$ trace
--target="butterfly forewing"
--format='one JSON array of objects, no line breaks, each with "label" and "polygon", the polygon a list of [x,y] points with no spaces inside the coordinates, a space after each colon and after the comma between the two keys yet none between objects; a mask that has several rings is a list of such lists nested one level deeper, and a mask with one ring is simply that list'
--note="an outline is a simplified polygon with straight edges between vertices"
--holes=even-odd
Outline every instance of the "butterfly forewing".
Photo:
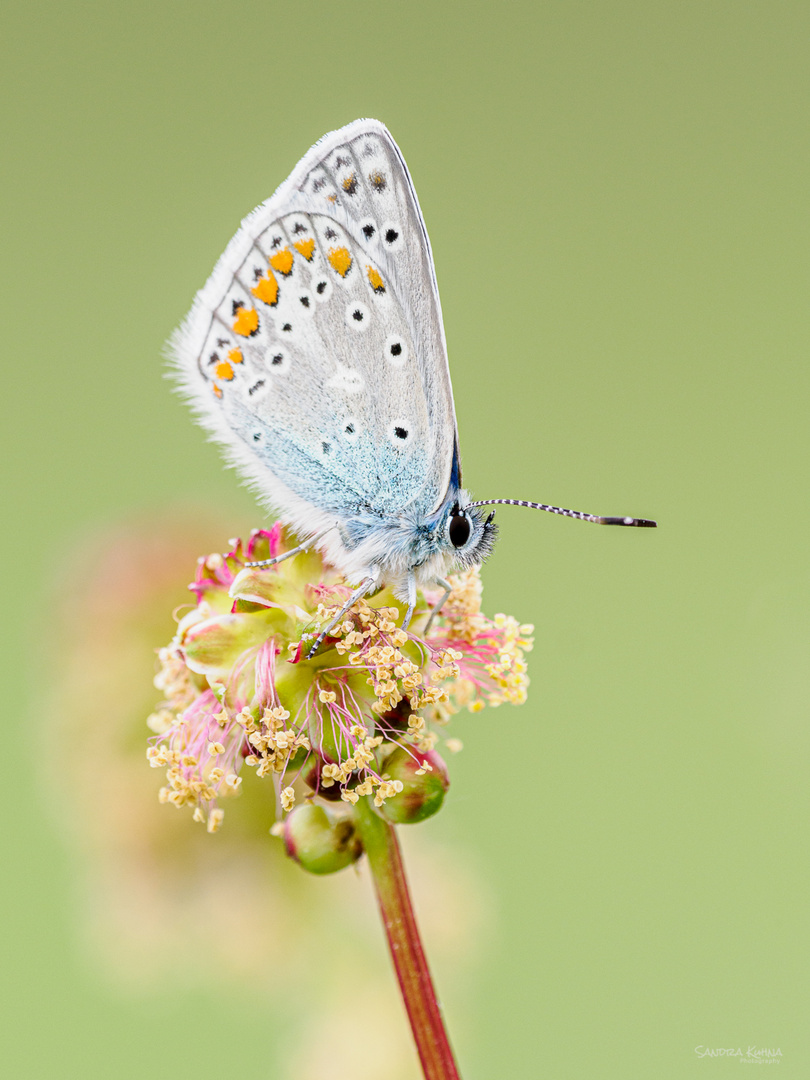
[{"label": "butterfly forewing", "polygon": [[[404,162],[386,129],[375,121],[360,121],[323,139],[309,153],[276,195],[246,219],[199,298],[175,344],[175,356],[185,384],[214,434],[232,444],[234,434],[262,468],[282,483],[266,487],[281,512],[289,511],[287,491],[318,510],[350,515],[363,509],[394,516],[410,507],[429,514],[446,492],[452,464],[455,424],[439,304],[427,235]],[[245,470],[257,480],[257,470],[248,463]],[[245,467],[245,453],[236,458]]]}]

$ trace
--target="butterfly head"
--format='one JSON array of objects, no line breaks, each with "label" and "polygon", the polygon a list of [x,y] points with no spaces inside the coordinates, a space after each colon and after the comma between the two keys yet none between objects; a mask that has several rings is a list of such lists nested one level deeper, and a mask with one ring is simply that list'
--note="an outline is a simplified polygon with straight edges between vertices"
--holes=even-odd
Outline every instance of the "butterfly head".
[{"label": "butterfly head", "polygon": [[476,507],[463,504],[458,500],[450,505],[442,523],[442,529],[447,551],[459,567],[468,567],[481,564],[490,554],[497,536],[497,526],[493,523],[494,511],[486,514]]},{"label": "butterfly head", "polygon": [[437,524],[436,531],[446,561],[452,563],[459,569],[479,565],[490,555],[497,535],[497,526],[493,523],[494,511],[487,513],[481,508],[496,504],[514,505],[547,511],[556,514],[601,524],[642,527],[656,527],[656,521],[630,517],[605,517],[523,500],[502,499],[471,502],[465,492],[456,489],[453,497],[447,499]]}]

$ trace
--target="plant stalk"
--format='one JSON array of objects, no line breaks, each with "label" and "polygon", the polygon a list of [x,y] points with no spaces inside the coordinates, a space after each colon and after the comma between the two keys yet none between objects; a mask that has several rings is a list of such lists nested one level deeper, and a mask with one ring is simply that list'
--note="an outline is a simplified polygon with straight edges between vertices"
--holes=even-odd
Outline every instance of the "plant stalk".
[{"label": "plant stalk", "polygon": [[381,819],[367,796],[355,805],[357,825],[369,862],[374,880],[377,897],[392,959],[426,1080],[461,1080],[446,1031],[414,915],[395,827]]}]

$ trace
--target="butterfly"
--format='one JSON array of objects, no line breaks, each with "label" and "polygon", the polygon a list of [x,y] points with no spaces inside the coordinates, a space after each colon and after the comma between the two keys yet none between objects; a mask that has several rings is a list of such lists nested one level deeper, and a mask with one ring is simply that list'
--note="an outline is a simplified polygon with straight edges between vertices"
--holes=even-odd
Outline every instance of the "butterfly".
[{"label": "butterfly", "polygon": [[429,239],[412,180],[400,150],[383,123],[362,118],[319,139],[273,196],[245,218],[170,344],[170,357],[182,388],[201,421],[268,508],[278,514],[303,542],[280,559],[315,545],[356,587],[337,616],[319,632],[309,656],[356,601],[386,585],[407,608],[402,628],[409,626],[419,586],[443,589],[436,613],[451,592],[447,574],[481,563],[491,551],[496,534],[493,510],[485,516],[483,507],[501,504],[525,506],[602,524],[654,527],[655,521],[626,517],[602,517],[538,503],[507,499],[473,501],[462,487],[457,428],[438,289]]}]

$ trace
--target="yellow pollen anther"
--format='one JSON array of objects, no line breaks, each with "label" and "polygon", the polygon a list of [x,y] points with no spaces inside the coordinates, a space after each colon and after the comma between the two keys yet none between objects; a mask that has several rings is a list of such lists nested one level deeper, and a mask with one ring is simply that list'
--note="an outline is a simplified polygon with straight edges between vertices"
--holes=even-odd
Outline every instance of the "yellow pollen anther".
[{"label": "yellow pollen anther", "polygon": [[295,793],[293,787],[286,787],[281,792],[280,796],[282,807],[284,811],[289,811],[295,803]]}]

